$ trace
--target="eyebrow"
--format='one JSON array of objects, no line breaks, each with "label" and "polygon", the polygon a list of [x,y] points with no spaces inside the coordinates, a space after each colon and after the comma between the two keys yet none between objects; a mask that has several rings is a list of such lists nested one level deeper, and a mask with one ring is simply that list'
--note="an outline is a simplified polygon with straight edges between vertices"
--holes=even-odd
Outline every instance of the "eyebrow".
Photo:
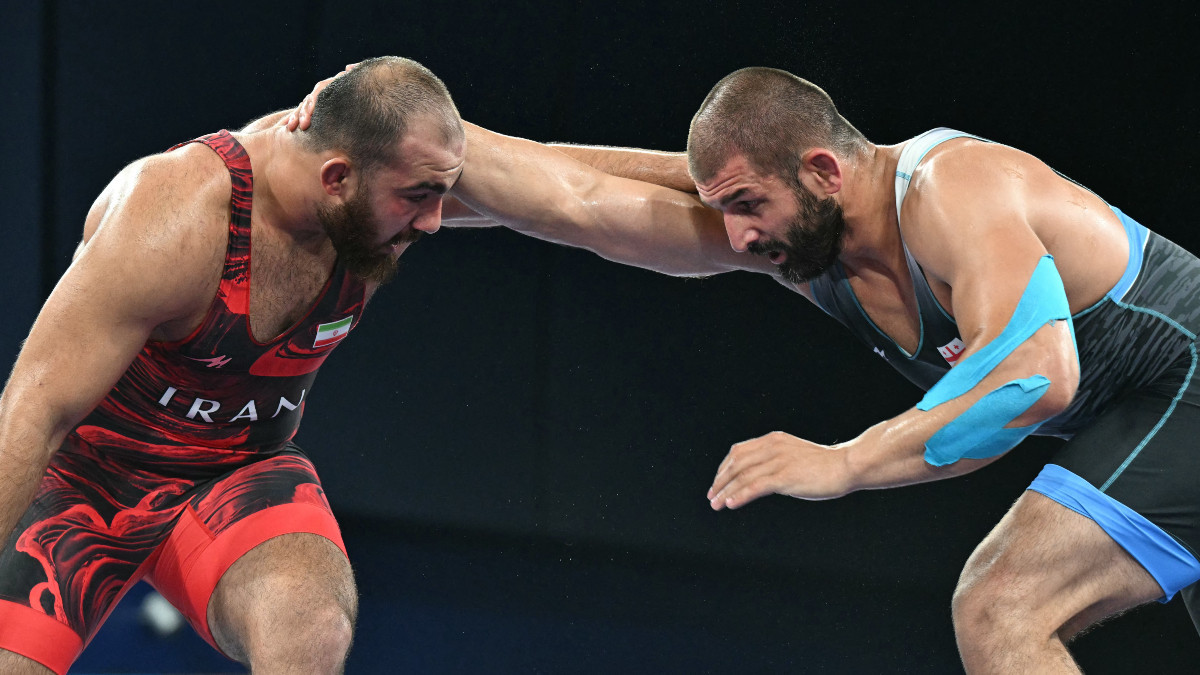
[{"label": "eyebrow", "polygon": [[440,194],[444,194],[449,190],[449,186],[443,183],[430,181],[426,181],[413,185],[399,188],[400,191],[409,192],[425,190],[431,191]]},{"label": "eyebrow", "polygon": [[724,208],[734,201],[743,196],[748,190],[748,188],[741,188],[722,198],[718,201],[718,208]]}]

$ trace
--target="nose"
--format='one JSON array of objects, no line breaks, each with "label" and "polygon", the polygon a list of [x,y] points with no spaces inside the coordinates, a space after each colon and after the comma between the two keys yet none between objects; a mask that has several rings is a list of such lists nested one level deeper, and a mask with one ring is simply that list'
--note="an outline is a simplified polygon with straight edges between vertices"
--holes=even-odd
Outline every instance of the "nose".
[{"label": "nose", "polygon": [[413,228],[427,234],[432,234],[440,230],[441,224],[442,209],[443,199],[437,198],[430,206],[418,213],[412,224]]},{"label": "nose", "polygon": [[738,252],[745,252],[750,244],[759,239],[759,234],[757,230],[742,223],[741,219],[725,216],[724,223],[728,238],[733,249]]}]

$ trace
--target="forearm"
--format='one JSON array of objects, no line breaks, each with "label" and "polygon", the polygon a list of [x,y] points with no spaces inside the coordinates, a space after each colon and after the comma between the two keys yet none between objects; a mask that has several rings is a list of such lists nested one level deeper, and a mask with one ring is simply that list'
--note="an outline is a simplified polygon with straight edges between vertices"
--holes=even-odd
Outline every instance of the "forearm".
[{"label": "forearm", "polygon": [[998,459],[1002,454],[984,459],[962,459],[946,466],[934,466],[925,460],[925,447],[930,438],[952,418],[953,412],[966,406],[948,407],[931,411],[922,411],[914,408],[896,417],[872,426],[855,439],[839,445],[835,449],[844,452],[847,492],[904,486],[959,476],[976,470]]},{"label": "forearm", "polygon": [[766,494],[776,493],[811,500],[836,498],[858,490],[894,487],[953,477],[975,470],[1003,455],[1040,422],[1054,413],[1052,406],[1034,404],[1010,420],[1015,429],[1000,429],[1004,422],[991,421],[979,426],[969,413],[981,398],[980,391],[993,391],[995,377],[988,376],[980,387],[927,408],[928,396],[916,408],[874,426],[851,441],[832,446],[821,445],[778,431],[734,445],[721,465],[707,494],[713,509],[738,508]]},{"label": "forearm", "polygon": [[750,256],[738,255],[730,248],[719,213],[703,206],[694,196],[642,182],[623,179],[598,172],[545,145],[497,134],[467,123],[468,156],[463,174],[453,193],[471,209],[510,228],[552,242],[588,249],[610,260],[680,276],[712,274],[754,265],[758,261]]},{"label": "forearm", "polygon": [[7,539],[31,502],[51,456],[47,453],[34,453],[10,452],[6,450],[0,452],[0,530]]},{"label": "forearm", "polygon": [[497,227],[501,224],[473,210],[460,200],[452,196],[444,196],[442,210],[442,223],[444,227],[457,228],[476,228]]},{"label": "forearm", "polygon": [[967,386],[950,381],[951,375],[968,375],[972,357],[965,358],[913,409],[872,427],[857,438],[844,445],[851,489],[884,488],[923,482],[965,474],[996,460],[1041,424],[1067,408],[1079,381],[1074,359],[1065,353],[1055,355],[1055,349],[1071,344],[1063,323],[1056,327],[1046,326],[966,392],[959,393],[953,388]]},{"label": "forearm", "polygon": [[688,172],[686,154],[681,152],[666,152],[637,149],[563,144],[549,144],[554,148],[578,161],[610,175],[646,182],[685,192],[696,193],[696,186]]},{"label": "forearm", "polygon": [[8,403],[12,397],[0,398],[0,533],[7,538],[31,502],[48,464],[64,434],[58,434],[56,440],[36,423],[33,411],[26,406],[17,409]]}]

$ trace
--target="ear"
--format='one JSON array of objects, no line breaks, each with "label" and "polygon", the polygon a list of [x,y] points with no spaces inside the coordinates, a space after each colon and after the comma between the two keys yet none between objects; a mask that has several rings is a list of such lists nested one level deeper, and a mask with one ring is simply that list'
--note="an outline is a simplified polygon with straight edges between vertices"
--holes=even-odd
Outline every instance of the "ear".
[{"label": "ear", "polygon": [[350,177],[351,168],[347,159],[343,157],[335,157],[328,160],[321,166],[320,176],[322,185],[327,194],[335,196],[344,196],[347,188],[347,181]]},{"label": "ear", "polygon": [[805,175],[819,187],[819,191],[813,191],[820,196],[827,196],[839,192],[842,186],[843,175],[839,160],[831,151],[823,148],[812,148],[802,155],[802,162],[800,170],[800,179],[804,182]]}]

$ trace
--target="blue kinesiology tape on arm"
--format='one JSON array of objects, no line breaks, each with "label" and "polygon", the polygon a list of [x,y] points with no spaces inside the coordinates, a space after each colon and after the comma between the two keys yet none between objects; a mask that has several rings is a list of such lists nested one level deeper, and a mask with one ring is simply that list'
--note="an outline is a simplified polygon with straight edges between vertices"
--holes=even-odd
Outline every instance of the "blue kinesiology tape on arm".
[{"label": "blue kinesiology tape on arm", "polygon": [[985,396],[937,432],[926,444],[925,461],[934,466],[944,466],[964,458],[983,459],[1007,452],[1041,425],[1010,428],[1004,426],[1031,407],[1043,395],[1050,384],[1050,380],[1042,375],[1034,375],[1028,378],[1010,381]]},{"label": "blue kinesiology tape on arm", "polygon": [[[1050,255],[1040,259],[1007,325],[995,339],[954,367],[928,391],[916,407],[926,411],[964,394],[981,382],[995,367],[1044,325],[1060,320],[1067,320],[1074,347],[1074,334],[1069,307],[1062,281]],[[987,458],[1006,451],[1037,429],[1037,425],[1010,429],[1004,427],[1038,401],[1050,385],[1049,378],[1036,374],[1028,378],[1011,381],[986,395],[935,434],[926,445],[926,461],[937,466],[949,464],[962,458]]]}]

